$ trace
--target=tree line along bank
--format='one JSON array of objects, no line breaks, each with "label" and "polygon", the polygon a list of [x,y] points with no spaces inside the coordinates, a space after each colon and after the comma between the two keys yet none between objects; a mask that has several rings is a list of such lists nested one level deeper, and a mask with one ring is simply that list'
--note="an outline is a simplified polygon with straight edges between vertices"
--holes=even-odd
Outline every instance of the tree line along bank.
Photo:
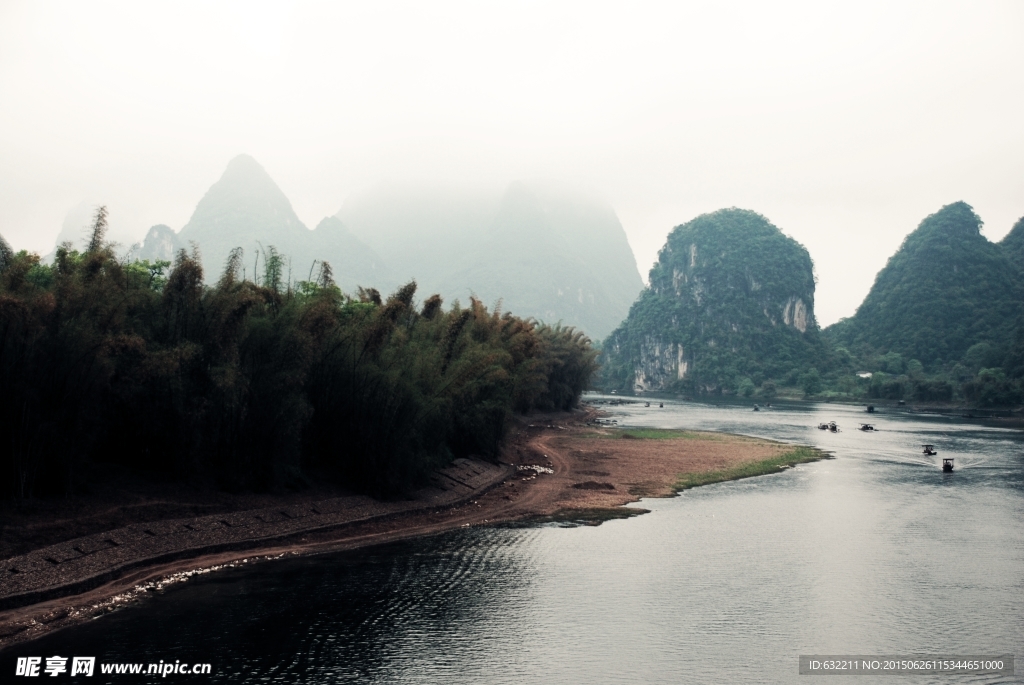
[{"label": "tree line along bank", "polygon": [[227,490],[293,488],[321,479],[373,495],[392,495],[416,486],[434,469],[462,455],[497,456],[516,413],[573,408],[597,368],[596,352],[583,332],[489,309],[476,299],[446,308],[436,294],[417,304],[415,281],[384,298],[375,289],[361,289],[351,297],[335,286],[329,264],[321,263],[315,280],[287,283],[284,257],[270,246],[258,256],[259,277],[243,277],[241,249],[232,252],[217,283],[207,286],[198,251],[179,251],[174,262],[121,261],[105,241],[106,209],[99,209],[85,250],[61,245],[51,266],[0,241],[0,411],[5,423],[0,445],[4,498],[74,493],[99,466],[216,486]]}]

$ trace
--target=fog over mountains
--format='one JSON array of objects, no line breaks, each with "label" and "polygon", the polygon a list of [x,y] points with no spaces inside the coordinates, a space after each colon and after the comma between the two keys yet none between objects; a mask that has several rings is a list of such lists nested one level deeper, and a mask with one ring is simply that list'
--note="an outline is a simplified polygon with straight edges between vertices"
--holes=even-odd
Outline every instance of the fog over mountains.
[{"label": "fog over mountains", "polygon": [[288,199],[257,161],[247,155],[239,155],[230,162],[222,176],[201,199],[189,221],[174,237],[158,227],[152,228],[139,253],[140,258],[171,259],[166,248],[170,246],[173,252],[194,242],[199,248],[207,281],[212,282],[220,275],[230,251],[236,247],[244,249],[243,265],[251,273],[259,273],[259,252],[272,246],[289,258],[292,281],[307,279],[317,259],[331,262],[337,282],[344,290],[352,290],[359,284],[371,284],[380,280],[384,271],[383,261],[337,222],[327,217],[311,232],[296,215]]},{"label": "fog over mountains", "polygon": [[316,277],[318,259],[330,262],[337,285],[350,294],[359,286],[376,288],[386,293],[415,278],[422,296],[437,292],[450,301],[456,298],[466,303],[472,295],[491,305],[501,301],[503,309],[550,323],[578,326],[595,339],[602,339],[624,318],[643,284],[623,229],[613,209],[605,203],[577,192],[516,182],[501,191],[442,190],[385,184],[348,200],[335,216],[325,218],[312,231],[297,217],[287,197],[254,158],[241,154],[229,163],[223,175],[200,200],[189,222],[177,234],[164,224],[152,227],[136,256],[142,259],[172,259],[176,251],[193,243],[199,248],[208,283],[218,279],[230,250],[240,246],[245,252],[243,263],[250,273],[259,272],[259,252],[273,246],[289,259],[292,281]]},{"label": "fog over mountains", "polygon": [[504,309],[552,323],[559,321],[582,328],[595,339],[605,337],[625,316],[643,285],[623,228],[610,206],[572,191],[539,187],[516,181],[501,193],[439,191],[433,194],[409,187],[383,186],[346,202],[337,217],[378,254],[386,255],[391,287],[415,276],[424,292],[438,292],[447,298],[457,297],[465,303],[472,294],[490,305],[501,299]]}]

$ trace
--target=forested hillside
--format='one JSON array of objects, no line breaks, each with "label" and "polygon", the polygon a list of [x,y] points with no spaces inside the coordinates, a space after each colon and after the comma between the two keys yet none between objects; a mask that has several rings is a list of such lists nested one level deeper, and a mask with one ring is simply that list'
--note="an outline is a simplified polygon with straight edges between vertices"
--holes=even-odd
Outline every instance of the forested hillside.
[{"label": "forested hillside", "polygon": [[907,359],[917,359],[927,368],[940,366],[947,361],[960,359],[972,345],[982,342],[999,344],[1009,339],[1022,312],[1022,293],[1020,287],[1020,270],[1003,249],[981,235],[981,221],[969,205],[959,202],[947,206],[923,220],[919,227],[907,237],[876,278],[874,285],[855,315],[830,329],[830,336],[854,353],[895,352]]},{"label": "forested hillside", "polygon": [[828,328],[824,335],[845,354],[849,350],[861,370],[874,375],[864,389],[868,397],[930,401],[955,399],[984,406],[1006,405],[1021,401],[1021,381],[1024,369],[1024,221],[1018,223],[1000,244],[993,244],[981,234],[981,220],[968,204],[958,201],[925,218],[879,273],[872,288],[855,315]]},{"label": "forested hillside", "polygon": [[981,407],[1011,406],[1024,401],[1024,219],[997,245],[981,235],[981,221],[969,205],[957,201],[923,220],[885,265],[856,314],[819,333],[813,316],[814,278],[809,253],[755,212],[733,209],[706,214],[672,230],[650,275],[650,284],[633,305],[627,318],[603,344],[601,382],[604,389],[628,392],[667,392],[695,395],[721,393],[769,399],[777,394],[824,399],[954,402]]},{"label": "forested hillside", "polygon": [[727,209],[701,216],[672,230],[650,274],[650,283],[631,308],[627,320],[603,343],[604,387],[630,391],[675,391],[699,394],[721,392],[773,396],[778,384],[815,383],[828,356],[814,317],[814,280],[812,263],[806,249],[754,211]]}]

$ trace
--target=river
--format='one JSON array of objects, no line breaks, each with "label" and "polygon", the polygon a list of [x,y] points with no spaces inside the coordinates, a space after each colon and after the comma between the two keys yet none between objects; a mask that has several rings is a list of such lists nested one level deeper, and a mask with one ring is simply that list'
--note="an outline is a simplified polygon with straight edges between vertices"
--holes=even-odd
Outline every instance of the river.
[{"label": "river", "polygon": [[[753,413],[749,405],[657,402],[650,409],[640,403],[611,408],[621,425],[718,430],[814,445],[836,457],[762,477],[696,488],[674,498],[642,501],[651,514],[596,525],[476,528],[358,551],[276,561],[213,573],[168,588],[117,612],[6,652],[5,663],[20,655],[91,655],[99,662],[211,662],[212,676],[167,677],[164,682],[357,683],[714,683],[819,682],[830,677],[797,675],[799,654],[1024,654],[1024,433],[981,422],[884,410],[871,416],[852,406],[793,404]],[[1024,682],[1020,664],[1016,676],[956,676],[956,682]],[[813,426],[834,419],[844,430],[832,435]],[[956,471],[941,473],[939,458],[955,457]],[[915,676],[911,682],[952,682],[949,677]],[[923,457],[921,443],[935,444],[938,457]],[[856,682],[896,682],[892,678],[855,676]],[[878,432],[856,431],[858,422],[871,420]]]}]

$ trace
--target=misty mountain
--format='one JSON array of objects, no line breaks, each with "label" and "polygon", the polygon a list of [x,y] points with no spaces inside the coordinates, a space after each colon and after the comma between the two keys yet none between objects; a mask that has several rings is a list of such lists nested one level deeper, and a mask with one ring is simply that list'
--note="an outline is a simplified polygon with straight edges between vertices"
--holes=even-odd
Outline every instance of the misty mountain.
[{"label": "misty mountain", "polygon": [[685,391],[698,393],[741,390],[771,379],[781,380],[787,373],[814,367],[827,355],[813,312],[815,283],[812,262],[806,249],[756,212],[732,208],[703,215],[672,230],[649,276],[649,284],[631,308],[627,319],[604,343],[604,387],[628,391]]},{"label": "misty mountain", "polygon": [[219,278],[231,248],[244,248],[244,269],[259,272],[257,253],[272,246],[289,259],[291,280],[304,280],[317,274],[316,259],[330,262],[337,285],[351,294],[357,286],[374,287],[386,293],[415,278],[422,296],[437,292],[449,301],[476,296],[490,306],[501,300],[504,310],[548,322],[576,326],[595,338],[606,335],[622,320],[643,285],[624,232],[615,212],[605,203],[577,193],[513,183],[503,192],[475,192],[382,186],[348,201],[336,216],[324,218],[312,232],[299,220],[285,194],[253,158],[243,154],[230,161],[223,175],[201,199],[187,225],[176,235],[167,226],[153,226],[136,256],[141,259],[170,259],[174,251],[197,244],[208,283]]},{"label": "misty mountain", "polygon": [[[294,277],[300,279],[316,278],[316,270],[310,271],[315,260],[327,260],[331,265],[335,280],[344,291],[353,292],[359,285],[370,287],[388,278],[388,270],[383,259],[372,249],[353,235],[343,223],[335,217],[325,217],[318,224],[311,236],[304,259],[293,260],[296,269]],[[300,263],[308,270],[304,274],[297,270]]]},{"label": "misty mountain", "polygon": [[463,191],[441,188],[407,185],[381,184],[368,191],[347,200],[335,216],[361,240],[379,254],[386,255],[391,279],[377,286],[382,289],[392,289],[416,277],[422,292],[435,292],[448,274],[470,266],[496,213],[501,197],[500,191]]},{"label": "misty mountain", "polygon": [[504,193],[436,191],[386,185],[347,201],[337,216],[359,237],[387,259],[394,279],[386,284],[389,289],[410,278],[418,280],[421,292],[437,292],[448,299],[457,298],[464,302],[472,295],[491,305],[501,300],[503,309],[548,322],[576,326],[597,339],[609,333],[625,316],[631,303],[643,285],[621,223],[609,205],[582,194],[518,183],[511,184]]},{"label": "misty mountain", "polygon": [[967,350],[977,343],[1008,344],[1023,312],[1022,269],[1024,265],[1024,221],[1018,223],[1000,244],[991,243],[980,232],[982,221],[965,202],[956,202],[927,217],[905,240],[878,275],[869,293],[854,315],[826,329],[826,335],[856,353],[864,354],[896,352],[905,359],[917,359],[927,367],[961,359]]},{"label": "misty mountain", "polygon": [[96,208],[85,202],[81,202],[67,213],[62,223],[61,229],[56,239],[54,247],[50,252],[42,258],[43,262],[48,264],[52,262],[56,255],[57,248],[63,243],[71,243],[75,249],[81,249],[88,237],[90,227],[92,223]]},{"label": "misty mountain", "polygon": [[222,271],[229,252],[237,246],[245,250],[245,265],[255,265],[258,246],[275,246],[294,260],[298,258],[295,248],[304,247],[309,231],[295,214],[288,199],[266,172],[253,158],[247,155],[239,155],[230,161],[222,176],[207,192],[199,202],[190,220],[181,230],[177,240],[184,246],[194,241],[199,248],[207,281],[215,281]]},{"label": "misty mountain", "polygon": [[168,225],[160,224],[150,228],[141,246],[133,256],[138,259],[152,262],[161,261],[173,261],[177,253],[183,246],[176,233]]},{"label": "misty mountain", "polygon": [[314,261],[327,260],[331,265],[335,281],[345,290],[352,291],[359,285],[369,286],[387,277],[383,260],[354,236],[336,218],[328,217],[321,221],[316,230],[310,231],[296,215],[288,199],[263,168],[249,155],[239,155],[230,162],[222,176],[201,199],[188,223],[176,236],[168,236],[165,227],[153,227],[138,254],[141,259],[150,254],[165,255],[168,244],[178,249],[194,243],[199,247],[206,279],[210,283],[219,278],[231,249],[241,247],[244,251],[243,266],[250,274],[261,269],[259,252],[272,246],[288,259],[291,280],[305,280],[312,272],[314,279],[319,268],[314,266]]}]

